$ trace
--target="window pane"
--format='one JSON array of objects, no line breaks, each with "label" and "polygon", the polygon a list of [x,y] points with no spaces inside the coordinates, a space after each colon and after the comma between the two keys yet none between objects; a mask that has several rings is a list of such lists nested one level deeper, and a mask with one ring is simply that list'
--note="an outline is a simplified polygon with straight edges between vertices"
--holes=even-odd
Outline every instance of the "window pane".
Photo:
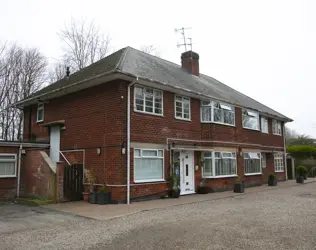
[{"label": "window pane", "polygon": [[211,102],[209,101],[203,101],[202,104],[202,106],[211,106]]},{"label": "window pane", "polygon": [[163,159],[161,158],[152,159],[148,158],[136,158],[134,162],[134,174],[135,174],[134,178],[136,181],[139,180],[148,180],[163,179]]},{"label": "window pane", "polygon": [[134,156],[136,157],[140,157],[140,150],[139,149],[135,149],[134,152]]},{"label": "window pane", "polygon": [[261,159],[245,159],[244,162],[245,169],[245,173],[249,174],[256,173],[261,173],[260,160]]},{"label": "window pane", "polygon": [[221,158],[221,153],[219,152],[215,152],[215,157],[217,158]]},{"label": "window pane", "polygon": [[157,151],[155,150],[142,150],[142,154],[143,158],[145,156],[157,156]]},{"label": "window pane", "polygon": [[212,176],[212,159],[205,159],[204,162],[204,166],[203,171],[205,176]]},{"label": "window pane", "polygon": [[206,157],[210,157],[211,159],[212,155],[212,152],[204,152],[204,159]]},{"label": "window pane", "polygon": [[230,111],[225,110],[223,111],[224,117],[224,123],[234,125],[234,113]]},{"label": "window pane", "polygon": [[223,118],[222,120],[222,110],[215,108],[214,109],[214,122],[222,122]]},{"label": "window pane", "polygon": [[1,175],[4,176],[10,176],[15,175],[15,162],[0,162],[0,177]]},{"label": "window pane", "polygon": [[158,155],[159,157],[163,157],[163,150],[158,150]]},{"label": "window pane", "polygon": [[212,108],[210,107],[204,107],[200,108],[202,109],[202,121],[208,122],[211,121],[211,112]]},{"label": "window pane", "polygon": [[231,106],[222,104],[220,104],[221,109],[228,110],[232,111],[230,110],[232,110]]},{"label": "window pane", "polygon": [[15,155],[0,155],[0,161],[15,161]]}]

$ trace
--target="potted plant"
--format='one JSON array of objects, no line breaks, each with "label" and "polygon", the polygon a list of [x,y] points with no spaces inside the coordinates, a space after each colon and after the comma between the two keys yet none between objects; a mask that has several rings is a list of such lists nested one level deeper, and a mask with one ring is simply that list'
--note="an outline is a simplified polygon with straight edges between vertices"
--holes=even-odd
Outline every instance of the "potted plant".
[{"label": "potted plant", "polygon": [[276,186],[277,184],[277,179],[275,174],[274,173],[270,173],[268,179],[268,185],[271,186]]},{"label": "potted plant", "polygon": [[89,201],[87,202],[91,203],[95,204],[97,199],[94,185],[96,181],[96,176],[93,171],[92,169],[85,169],[84,175],[85,179],[84,184],[85,182],[85,187],[84,185],[85,191],[82,193],[85,201]]},{"label": "potted plant", "polygon": [[174,174],[169,177],[169,185],[168,196],[172,198],[179,198],[180,194],[180,188],[178,182],[179,184],[178,180],[178,176]]},{"label": "potted plant", "polygon": [[304,183],[304,176],[307,172],[307,169],[303,166],[297,166],[296,169],[296,183]]},{"label": "potted plant", "polygon": [[234,192],[237,193],[244,193],[244,183],[240,180],[239,176],[238,176],[234,185]]},{"label": "potted plant", "polygon": [[200,183],[199,182],[198,191],[200,194],[208,194],[209,192],[209,187],[208,187],[206,182],[205,179],[202,179]]},{"label": "potted plant", "polygon": [[99,189],[98,196],[98,204],[102,205],[106,204],[110,204],[111,202],[111,191],[110,193],[108,188],[105,184]]}]

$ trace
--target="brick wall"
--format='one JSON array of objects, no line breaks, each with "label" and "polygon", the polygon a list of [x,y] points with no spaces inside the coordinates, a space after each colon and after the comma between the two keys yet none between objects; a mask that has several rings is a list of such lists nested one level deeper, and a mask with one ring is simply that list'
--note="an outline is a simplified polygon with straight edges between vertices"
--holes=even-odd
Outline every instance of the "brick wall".
[{"label": "brick wall", "polygon": [[42,156],[39,149],[27,149],[25,155],[22,155],[21,162],[21,196],[28,197],[42,197],[50,199],[55,199],[55,173],[51,169]]},{"label": "brick wall", "polygon": [[[109,185],[126,185],[126,155],[121,154],[121,145],[126,145],[126,131],[127,81],[118,80],[75,93],[51,100],[45,104],[45,123],[57,120],[65,120],[65,130],[61,130],[61,150],[78,149],[85,148],[85,168],[94,169],[96,173],[98,183],[105,183]],[[166,144],[166,138],[177,138],[193,140],[213,140],[254,144],[261,144],[278,148],[283,146],[283,136],[272,135],[272,120],[268,118],[269,126],[269,134],[263,133],[242,128],[242,110],[236,106],[236,127],[214,124],[200,124],[200,101],[191,97],[191,122],[174,119],[174,93],[164,91],[163,98],[163,116],[158,116],[134,112],[133,97],[133,87],[131,94],[131,142],[138,142]],[[36,106],[25,108],[24,139],[35,138],[39,140],[49,140],[49,129],[40,126],[36,122]],[[148,194],[157,192],[164,188],[166,184],[147,185],[143,184],[132,188],[132,197],[142,194]],[[125,187],[112,186],[113,196],[120,200],[126,199]],[[232,178],[210,180],[217,186],[223,187],[232,185]],[[168,152],[165,150],[165,178],[169,171],[169,163]],[[262,183],[262,178],[247,177],[249,183]],[[74,161],[81,161],[82,157],[74,154],[66,153]],[[229,143],[225,144],[207,143],[211,146],[238,146]],[[133,184],[133,158],[131,154],[131,183]],[[238,169],[243,167],[243,160],[238,160]],[[97,147],[101,147],[101,155],[97,154]],[[284,174],[278,174],[280,179],[284,178]],[[261,148],[252,145],[246,148]],[[175,144],[181,144],[178,140]],[[264,179],[266,174],[264,169]]]}]

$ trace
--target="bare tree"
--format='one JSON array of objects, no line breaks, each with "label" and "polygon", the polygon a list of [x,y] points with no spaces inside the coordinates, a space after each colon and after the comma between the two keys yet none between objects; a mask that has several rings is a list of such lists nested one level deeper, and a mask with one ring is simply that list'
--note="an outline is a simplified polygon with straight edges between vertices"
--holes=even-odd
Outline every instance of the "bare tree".
[{"label": "bare tree", "polygon": [[65,78],[66,74],[66,70],[68,66],[69,67],[70,64],[65,61],[61,61],[63,62],[58,62],[57,64],[53,65],[52,69],[50,69],[48,75],[48,79],[49,83],[53,83],[62,79]]},{"label": "bare tree", "polygon": [[0,62],[0,138],[7,140],[21,139],[22,135],[23,119],[23,114],[21,110],[13,108],[13,104],[18,101],[27,97],[31,94],[40,89],[46,80],[46,58],[36,49],[25,49],[15,44],[6,44],[0,48]]},{"label": "bare tree", "polygon": [[140,50],[144,52],[155,56],[160,57],[160,52],[154,47],[156,46],[150,45],[144,45],[140,47]]},{"label": "bare tree", "polygon": [[85,20],[78,22],[80,21],[71,20],[70,24],[65,26],[65,28],[60,31],[59,36],[63,42],[65,46],[65,60],[69,61],[70,65],[75,71],[83,68],[105,57],[109,50],[109,45],[111,40],[109,36],[105,36],[100,30],[98,26],[92,21],[89,22]]}]

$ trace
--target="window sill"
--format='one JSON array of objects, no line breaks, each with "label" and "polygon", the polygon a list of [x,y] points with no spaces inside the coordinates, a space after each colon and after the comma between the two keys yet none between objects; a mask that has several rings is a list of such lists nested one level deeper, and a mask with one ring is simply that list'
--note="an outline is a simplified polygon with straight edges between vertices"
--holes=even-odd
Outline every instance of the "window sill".
[{"label": "window sill", "polygon": [[274,171],[277,173],[284,173],[284,169],[283,171]]},{"label": "window sill", "polygon": [[269,134],[269,132],[260,131],[264,134]]},{"label": "window sill", "polygon": [[217,122],[207,121],[200,121],[201,123],[206,124],[215,124],[227,126],[234,127],[236,127],[236,125],[229,124]]},{"label": "window sill", "polygon": [[176,120],[184,121],[191,122],[191,119],[188,119],[175,117]]},{"label": "window sill", "polygon": [[163,179],[151,179],[149,180],[138,180],[133,182],[136,183],[145,183],[160,182],[165,182],[165,180]]},{"label": "window sill", "polygon": [[36,123],[41,123],[45,121],[43,120],[40,120],[36,121]]},{"label": "window sill", "polygon": [[159,114],[147,112],[144,111],[134,110],[135,113],[137,113],[151,115],[160,117],[164,117],[164,115],[163,114]]},{"label": "window sill", "polygon": [[0,179],[3,178],[16,178],[17,176],[16,175],[12,176],[14,175],[6,176],[1,176],[0,174]]},{"label": "window sill", "polygon": [[280,136],[282,136],[282,134],[277,134],[273,133],[273,135]]},{"label": "window sill", "polygon": [[237,175],[226,175],[224,176],[203,176],[201,177],[207,179],[211,179],[226,178],[230,178],[237,177]]},{"label": "window sill", "polygon": [[245,174],[245,176],[249,176],[262,175],[262,173],[248,173],[250,174]]},{"label": "window sill", "polygon": [[255,129],[244,127],[242,128],[245,129],[255,131],[261,132],[261,130],[259,129]]}]

